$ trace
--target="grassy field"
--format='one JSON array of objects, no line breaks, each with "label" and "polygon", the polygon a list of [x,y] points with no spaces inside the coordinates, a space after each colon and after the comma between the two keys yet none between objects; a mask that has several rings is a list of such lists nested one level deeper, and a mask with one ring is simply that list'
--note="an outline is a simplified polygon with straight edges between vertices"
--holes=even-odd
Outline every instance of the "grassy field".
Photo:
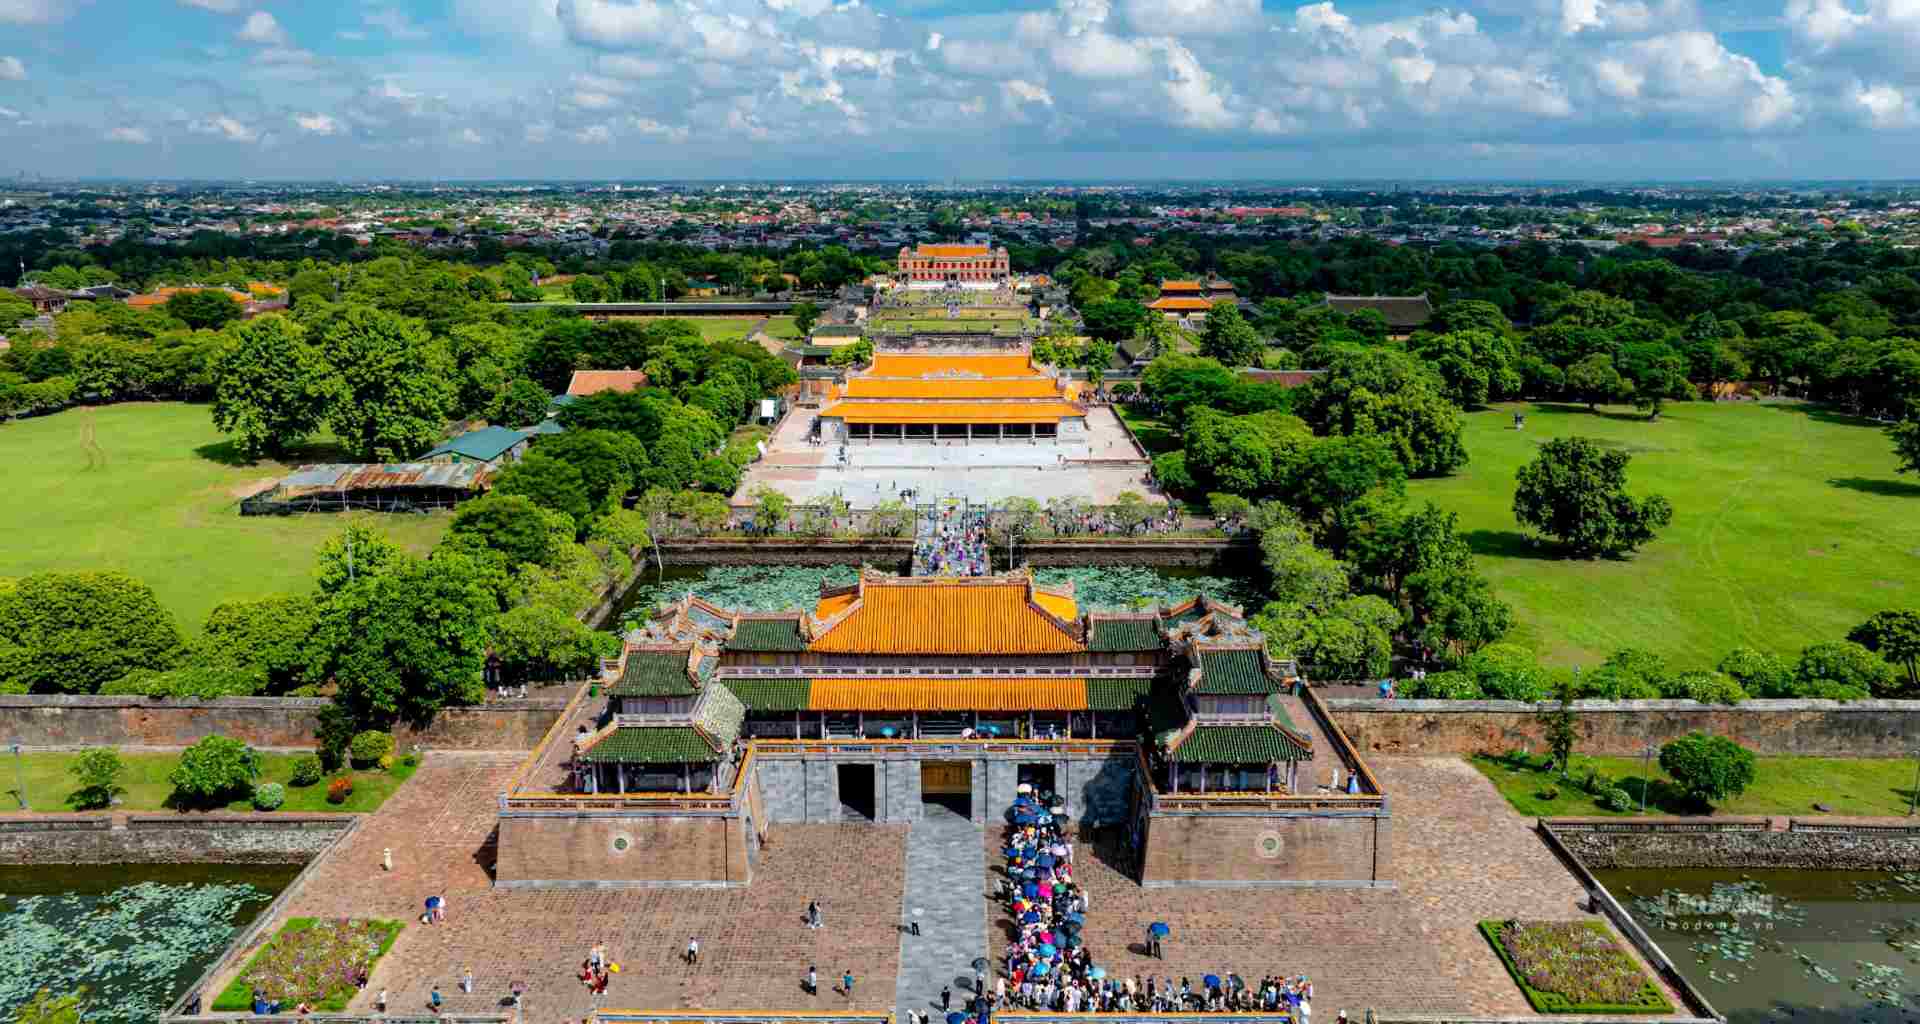
[{"label": "grassy field", "polygon": [[[686,320],[699,328],[702,338],[708,341],[745,339],[749,330],[763,318],[756,317],[690,317]],[[792,318],[786,318],[790,328]]]},{"label": "grassy field", "polygon": [[[413,774],[416,768],[398,762],[391,773],[376,771],[351,771],[355,791],[341,804],[329,804],[324,797],[333,775],[312,786],[296,787],[289,784],[293,763],[300,754],[261,753],[262,773],[256,784],[278,782],[287,788],[282,812],[370,812],[375,810]],[[178,753],[121,753],[127,769],[121,781],[127,790],[116,810],[142,812],[172,809],[167,801],[174,787],[166,779],[177,763]],[[75,809],[67,800],[78,786],[68,767],[79,754],[46,752],[20,755],[29,806],[36,811],[67,811]],[[17,809],[18,784],[12,766],[0,765],[0,783],[6,791],[0,811]],[[250,801],[240,800],[217,810],[251,811]]]},{"label": "grassy field", "polygon": [[[151,584],[184,633],[197,632],[212,606],[227,601],[309,590],[315,549],[349,520],[340,514],[242,518],[236,509],[241,495],[286,473],[288,466],[269,462],[244,464],[213,426],[206,406],[171,403],[132,403],[69,411],[0,425],[0,461],[9,498],[0,508],[0,577],[44,571],[122,570]],[[351,514],[419,553],[437,541],[451,518],[445,515]],[[291,461],[339,461],[339,453],[326,444],[313,444]],[[81,437],[90,425],[104,463],[89,468]]]},{"label": "grassy field", "polygon": [[[1803,815],[1826,813],[1856,816],[1906,816],[1911,804],[1915,779],[1914,760],[1795,757],[1759,757],[1754,784],[1743,793],[1714,808],[1714,813],[1735,816]],[[1589,767],[1615,780],[1635,800],[1635,811],[1615,812],[1602,809],[1580,787],[1559,781],[1558,774],[1545,768],[1546,755],[1469,758],[1477,769],[1489,778],[1519,813],[1533,817],[1606,816],[1636,814],[1644,786],[1649,814],[1698,815],[1702,811],[1677,791],[1668,775],[1660,769],[1656,752],[1649,761],[1652,776],[1643,773],[1640,758],[1573,756],[1571,776],[1581,779]],[[1539,795],[1549,785],[1557,787],[1558,795],[1549,801]],[[1830,812],[1816,812],[1815,803],[1830,807]]]},{"label": "grassy field", "polygon": [[[1878,426],[1802,405],[1678,403],[1653,423],[1626,407],[1590,413],[1584,407],[1554,404],[1505,406],[1465,416],[1470,464],[1452,478],[1413,482],[1410,494],[1455,512],[1485,574],[1517,613],[1513,640],[1531,646],[1550,664],[1594,664],[1617,649],[1634,645],[1664,655],[1679,669],[1712,667],[1729,649],[1745,643],[1792,658],[1808,643],[1838,639],[1876,610],[1920,606],[1920,484],[1899,478],[1890,445]],[[1567,561],[1524,537],[1510,510],[1516,472],[1546,439],[1583,435],[1633,453],[1628,486],[1634,494],[1662,493],[1674,504],[1674,523],[1652,543],[1623,561]],[[1515,410],[1528,413],[1524,431],[1511,429]]]},{"label": "grassy field", "polygon": [[1117,404],[1112,407],[1151,456],[1181,448],[1181,443],[1173,432],[1144,407],[1127,404]]}]

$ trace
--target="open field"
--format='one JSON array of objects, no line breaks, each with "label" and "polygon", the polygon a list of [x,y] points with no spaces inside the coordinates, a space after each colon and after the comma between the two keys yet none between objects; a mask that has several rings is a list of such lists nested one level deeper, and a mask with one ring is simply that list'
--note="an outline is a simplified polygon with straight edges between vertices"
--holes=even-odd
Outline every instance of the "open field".
[{"label": "open field", "polygon": [[[122,570],[149,583],[185,634],[197,631],[211,608],[222,601],[303,592],[310,587],[314,550],[350,519],[337,514],[241,518],[237,508],[240,496],[286,473],[289,465],[271,462],[245,464],[213,426],[207,406],[175,403],[133,403],[80,409],[0,425],[0,467],[4,467],[7,499],[0,507],[0,577],[44,571]],[[418,553],[427,551],[445,530],[450,516],[350,513]],[[340,452],[318,441],[301,450],[293,461],[338,461]],[[104,463],[89,469],[81,433],[90,423]]]},{"label": "open field", "polygon": [[[1714,807],[1714,813],[1736,816],[1815,815],[1814,803],[1824,804],[1836,814],[1852,816],[1905,816],[1912,804],[1915,770],[1914,760],[1801,757],[1759,757],[1753,785],[1743,793]],[[1686,815],[1703,813],[1673,786],[1672,779],[1659,767],[1657,751],[1648,761],[1649,775],[1638,758],[1573,756],[1571,777],[1581,779],[1589,768],[1616,781],[1636,803],[1633,812],[1614,812],[1599,807],[1590,795],[1545,768],[1546,754],[1534,754],[1523,763],[1510,755],[1501,757],[1475,756],[1469,759],[1519,813],[1532,817],[1602,816],[1636,814],[1644,787],[1649,814]],[[1539,793],[1550,784],[1559,790],[1553,799],[1542,799]]]},{"label": "open field", "polygon": [[[1920,484],[1901,479],[1884,433],[1871,423],[1796,404],[1674,403],[1653,423],[1628,408],[1538,404],[1507,405],[1465,416],[1470,464],[1452,478],[1412,482],[1409,494],[1455,512],[1485,574],[1516,613],[1515,641],[1533,647],[1549,664],[1594,664],[1616,650],[1633,645],[1660,653],[1677,669],[1710,668],[1733,646],[1750,645],[1793,659],[1810,642],[1838,639],[1876,610],[1920,606]],[[1675,507],[1674,523],[1652,543],[1623,561],[1567,561],[1527,540],[1510,511],[1516,471],[1545,439],[1581,435],[1630,450],[1629,491],[1665,494]],[[1528,413],[1524,431],[1511,429],[1515,410]]]},{"label": "open field", "polygon": [[[373,812],[413,774],[417,767],[397,762],[390,773],[376,770],[345,772],[353,779],[354,791],[341,805],[326,802],[327,786],[335,776],[329,775],[313,786],[296,787],[289,784],[293,763],[301,754],[261,753],[261,774],[255,784],[278,783],[286,787],[285,802],[279,810],[290,812]],[[126,769],[121,781],[127,790],[115,811],[148,812],[172,809],[167,802],[174,788],[167,778],[179,760],[178,753],[121,753]],[[68,768],[79,753],[40,752],[21,755],[23,781],[31,808],[37,813],[76,810],[67,800],[79,786]],[[15,809],[18,785],[12,772],[0,773],[0,783],[6,791],[0,803],[7,810]],[[249,800],[241,800],[213,809],[240,812],[253,810]]]}]

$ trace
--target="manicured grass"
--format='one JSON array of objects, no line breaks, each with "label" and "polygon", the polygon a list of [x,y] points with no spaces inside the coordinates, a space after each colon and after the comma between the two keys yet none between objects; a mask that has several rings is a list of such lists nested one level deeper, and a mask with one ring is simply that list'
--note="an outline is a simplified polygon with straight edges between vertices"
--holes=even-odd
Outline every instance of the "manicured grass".
[{"label": "manicured grass", "polygon": [[1112,407],[1118,416],[1123,420],[1151,456],[1181,448],[1181,443],[1172,430],[1153,417],[1152,413],[1147,409],[1126,404],[1117,404]]},{"label": "manicured grass", "polygon": [[[763,319],[758,317],[688,317],[687,320],[698,328],[703,339],[709,341],[744,339],[752,327]],[[788,318],[789,325],[792,319]]]},{"label": "manicured grass", "polygon": [[[285,787],[285,800],[279,811],[327,813],[374,811],[417,771],[417,767],[397,760],[391,772],[347,770],[353,781],[355,791],[339,805],[326,801],[327,784],[336,776],[325,776],[313,786],[297,787],[290,784],[293,763],[301,754],[262,752],[262,773],[256,784],[279,783]],[[167,777],[179,760],[176,753],[121,752],[126,769],[121,781],[127,791],[113,810],[135,812],[173,810],[168,801],[173,789]],[[78,752],[23,753],[19,759],[30,806],[34,811],[55,812],[76,810],[69,798],[79,785],[67,767],[79,756]],[[0,810],[14,810],[18,807],[16,775],[10,757],[0,757]],[[251,801],[242,799],[212,810],[253,811]]]},{"label": "manicured grass", "polygon": [[[324,922],[317,918],[290,917],[279,933],[257,953],[211,1005],[215,1012],[244,1012],[252,1009],[253,974],[261,972],[288,979],[304,979],[315,988],[325,987],[325,994],[269,991],[269,995],[289,1003],[282,1009],[290,1014],[303,996],[315,997],[311,1005],[316,1012],[336,1012],[344,1010],[357,990],[348,976],[350,963],[362,961],[368,975],[390,949],[404,925],[396,920],[372,920],[361,922],[327,921],[343,930],[315,929]],[[380,936],[378,944],[369,954],[359,943],[370,938],[369,933]],[[352,939],[352,949],[341,949],[343,939]],[[329,935],[329,941],[313,941],[318,935]]]},{"label": "manicured grass", "polygon": [[[244,463],[212,425],[208,406],[176,403],[133,403],[81,409],[0,424],[0,463],[8,492],[0,513],[0,578],[44,571],[122,570],[150,584],[185,635],[198,631],[211,607],[224,601],[310,591],[315,549],[352,519],[371,525],[410,549],[424,554],[444,532],[451,516],[366,513],[240,517],[237,502],[254,485],[283,477],[291,465],[271,462]],[[290,464],[344,460],[333,446],[318,441],[293,454]],[[90,468],[81,437],[90,424],[104,464]]]},{"label": "manicured grass", "polygon": [[[1626,816],[1636,814],[1644,787],[1649,815],[1701,815],[1703,810],[1683,796],[1659,766],[1657,751],[1650,760],[1651,775],[1643,774],[1641,758],[1573,756],[1569,782],[1547,769],[1545,754],[1470,757],[1474,766],[1491,780],[1516,811],[1530,817]],[[1745,792],[1714,807],[1711,813],[1735,816],[1816,815],[1815,803],[1829,806],[1835,814],[1853,816],[1905,816],[1909,809],[1915,778],[1914,760],[1795,757],[1758,757],[1755,781]],[[1634,810],[1618,813],[1600,808],[1578,784],[1589,768],[1613,779],[1633,799]],[[1539,793],[1550,785],[1559,790],[1555,799],[1543,799]]]},{"label": "manicured grass", "polygon": [[785,340],[801,340],[804,336],[799,330],[794,318],[790,316],[776,316],[769,318],[766,330],[770,336]]},{"label": "manicured grass", "polygon": [[[1454,477],[1412,482],[1410,495],[1459,513],[1461,529],[1498,594],[1515,607],[1516,628],[1510,639],[1532,647],[1551,665],[1592,664],[1623,647],[1641,647],[1665,656],[1676,670],[1713,667],[1732,647],[1750,645],[1793,659],[1809,643],[1837,639],[1877,610],[1920,607],[1920,483],[1899,477],[1890,445],[1877,425],[1799,404],[1674,403],[1654,423],[1627,407],[1604,407],[1597,415],[1578,405],[1513,404],[1465,416],[1465,442],[1472,462]],[[1545,440],[1574,434],[1630,451],[1629,491],[1664,494],[1673,504],[1675,521],[1656,540],[1625,560],[1569,561],[1526,538],[1511,512],[1516,472]],[[1515,410],[1528,413],[1524,431],[1511,429]]]}]

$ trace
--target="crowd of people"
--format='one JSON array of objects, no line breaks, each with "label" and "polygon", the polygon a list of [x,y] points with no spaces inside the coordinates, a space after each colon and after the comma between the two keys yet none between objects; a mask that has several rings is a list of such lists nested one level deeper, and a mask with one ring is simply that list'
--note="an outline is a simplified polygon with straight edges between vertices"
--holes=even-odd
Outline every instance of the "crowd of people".
[{"label": "crowd of people", "polygon": [[989,553],[986,509],[967,505],[942,505],[928,508],[921,516],[915,530],[914,575],[984,576],[991,572]]},{"label": "crowd of people", "polygon": [[[1204,975],[1199,979],[1145,976],[1112,978],[1094,962],[1081,937],[1090,897],[1074,879],[1073,844],[1067,836],[1064,811],[1049,794],[1021,785],[1012,809],[1012,823],[1004,852],[1007,868],[998,893],[1017,929],[1003,952],[1003,971],[988,1002],[995,1008],[1013,1007],[1040,1012],[1207,1012],[1286,1013],[1299,1024],[1310,1024],[1312,981],[1304,975],[1288,978],[1269,975],[1253,986],[1234,973]],[[1162,922],[1148,926],[1144,944],[1149,955],[1158,957],[1170,929]],[[1346,1024],[1344,1012],[1335,1024]]]},{"label": "crowd of people", "polygon": [[1065,512],[1053,509],[1047,513],[1049,524],[1055,534],[1062,536],[1090,535],[1097,536],[1137,536],[1179,532],[1184,526],[1182,514],[1168,505],[1146,519],[1133,522],[1122,521],[1109,510],[1097,509]]}]

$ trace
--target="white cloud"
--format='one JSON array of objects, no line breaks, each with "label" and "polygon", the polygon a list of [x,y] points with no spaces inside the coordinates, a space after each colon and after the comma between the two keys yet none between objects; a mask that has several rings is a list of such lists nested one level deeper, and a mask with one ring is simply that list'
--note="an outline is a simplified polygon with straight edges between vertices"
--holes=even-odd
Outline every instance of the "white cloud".
[{"label": "white cloud", "polygon": [[487,141],[486,137],[470,127],[464,127],[456,136],[456,141],[465,145],[484,145]]},{"label": "white cloud", "polygon": [[1911,127],[1918,121],[1915,101],[1902,90],[1894,86],[1882,83],[1876,85],[1859,87],[1855,94],[1855,99],[1870,126],[1877,129],[1891,129]]},{"label": "white cloud", "polygon": [[644,59],[624,54],[602,54],[596,60],[596,66],[604,75],[629,79],[645,79],[663,77],[675,70],[669,62]]},{"label": "white cloud", "polygon": [[582,144],[593,145],[605,145],[612,141],[611,129],[605,124],[595,124],[586,127],[574,133],[574,140]]},{"label": "white cloud", "polygon": [[1731,121],[1749,131],[1773,130],[1793,125],[1801,119],[1801,104],[1785,79],[1765,74],[1751,58],[1728,51],[1711,33],[1684,30],[1616,46],[1611,57],[1596,64],[1596,77],[1602,90],[1620,102],[1627,112],[1687,115],[1716,126]]},{"label": "white cloud", "polygon": [[1122,9],[1128,22],[1140,33],[1150,35],[1199,36],[1223,35],[1243,31],[1257,24],[1261,17],[1261,0],[1124,0]]},{"label": "white cloud", "polygon": [[429,38],[431,34],[427,29],[414,22],[408,14],[396,8],[378,8],[362,15],[362,19],[365,24],[381,30],[390,38],[396,40],[421,40]]},{"label": "white cloud", "polygon": [[576,90],[568,98],[568,104],[579,109],[592,110],[604,110],[615,106],[618,101],[612,96],[605,93],[585,90]]},{"label": "white cloud", "polygon": [[934,31],[928,34],[924,47],[928,52],[939,51],[944,37],[942,32]]},{"label": "white cloud", "polygon": [[206,10],[222,14],[235,14],[249,9],[254,5],[252,0],[178,0],[182,5]]},{"label": "white cloud", "polygon": [[0,56],[0,81],[23,81],[29,78],[25,65],[17,56]]},{"label": "white cloud", "polygon": [[271,13],[264,11],[257,11],[249,15],[235,36],[242,42],[258,45],[284,47],[290,45],[290,38]]},{"label": "white cloud", "polygon": [[308,133],[326,136],[340,134],[345,128],[336,118],[326,114],[316,113],[314,114],[295,114],[293,119],[300,129]]},{"label": "white cloud", "polygon": [[14,121],[22,121],[25,115],[21,111],[8,107],[0,106],[0,119]]},{"label": "white cloud", "polygon": [[48,24],[66,19],[81,5],[73,0],[0,0],[0,23],[25,24],[31,25]]},{"label": "white cloud", "polygon": [[633,117],[628,120],[629,126],[643,135],[661,138],[671,142],[684,143],[690,136],[690,130],[684,125],[668,125],[649,118]]},{"label": "white cloud", "polygon": [[250,142],[257,141],[259,136],[257,131],[243,123],[229,116],[221,115],[197,120],[188,123],[188,130],[194,133],[218,136],[230,141],[241,142]]},{"label": "white cloud", "polygon": [[1003,83],[1003,89],[1011,99],[1020,103],[1037,103],[1047,106],[1052,106],[1054,102],[1051,94],[1046,88],[1020,79],[1012,79]]},{"label": "white cloud", "polygon": [[663,5],[647,0],[620,3],[615,0],[559,0],[556,11],[562,25],[570,36],[579,41],[601,46],[621,46],[645,42],[666,33],[675,19]]},{"label": "white cloud", "polygon": [[121,126],[110,129],[104,136],[105,140],[111,142],[133,144],[146,144],[150,142],[150,136],[145,130],[137,127]]}]

